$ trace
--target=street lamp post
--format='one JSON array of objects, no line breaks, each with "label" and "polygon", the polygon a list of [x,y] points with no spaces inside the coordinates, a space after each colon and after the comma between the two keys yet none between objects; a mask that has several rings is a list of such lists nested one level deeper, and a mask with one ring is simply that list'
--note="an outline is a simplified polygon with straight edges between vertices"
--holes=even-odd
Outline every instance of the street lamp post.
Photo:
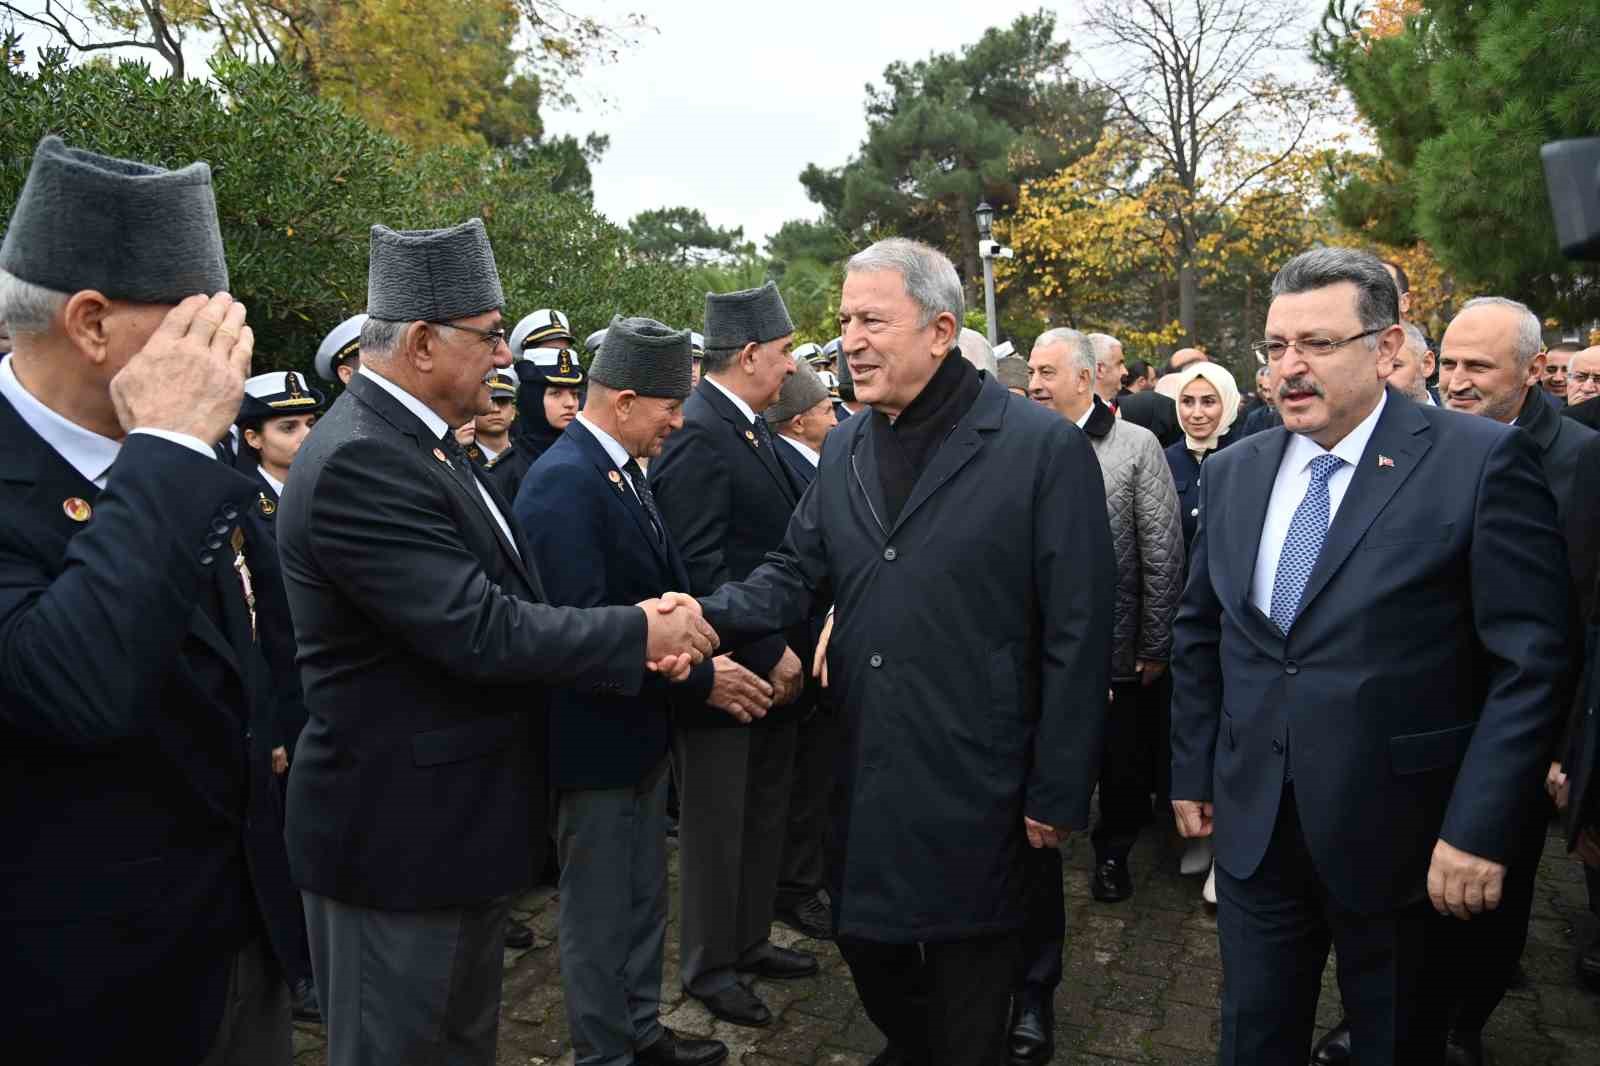
[{"label": "street lamp post", "polygon": [[980,201],[975,210],[979,239],[979,254],[982,264],[984,280],[987,338],[991,347],[998,344],[994,274],[994,258],[989,252],[992,243],[992,223],[995,209],[985,201]]}]

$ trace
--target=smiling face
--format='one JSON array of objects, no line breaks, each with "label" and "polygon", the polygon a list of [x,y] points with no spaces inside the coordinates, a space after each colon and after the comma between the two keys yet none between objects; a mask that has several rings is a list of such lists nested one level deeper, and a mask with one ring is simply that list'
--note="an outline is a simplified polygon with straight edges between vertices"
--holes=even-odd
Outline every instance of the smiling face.
[{"label": "smiling face", "polygon": [[1521,409],[1529,389],[1537,387],[1543,372],[1543,353],[1532,359],[1526,367],[1519,367],[1516,355],[1516,338],[1519,316],[1512,308],[1490,305],[1465,309],[1451,322],[1440,343],[1440,391],[1447,408],[1510,423]]},{"label": "smiling face", "polygon": [[1222,400],[1215,387],[1204,378],[1195,378],[1181,392],[1178,399],[1178,416],[1181,427],[1188,436],[1197,440],[1207,440],[1217,431],[1222,415]]},{"label": "smiling face", "polygon": [[1573,353],[1566,349],[1554,349],[1547,352],[1543,377],[1543,386],[1549,394],[1559,397],[1566,397],[1568,390],[1568,368]]},{"label": "smiling face", "polygon": [[666,439],[683,425],[683,400],[640,396],[630,391],[617,394],[616,412],[618,428],[621,434],[620,441],[634,457],[653,458],[659,456]]},{"label": "smiling face", "polygon": [[1029,397],[1067,419],[1076,422],[1092,406],[1094,393],[1094,372],[1077,362],[1068,343],[1036,344],[1029,358]]},{"label": "smiling face", "polygon": [[[1289,348],[1271,364],[1277,392],[1277,408],[1288,430],[1309,437],[1325,448],[1331,448],[1372,412],[1380,397],[1393,354],[1403,340],[1403,333],[1397,324],[1370,338],[1357,339],[1310,358],[1296,345]],[[1358,288],[1354,282],[1343,281],[1307,291],[1276,296],[1270,305],[1266,327],[1267,342],[1294,342],[1313,338],[1338,341],[1364,333],[1357,308]]]},{"label": "smiling face", "polygon": [[513,355],[503,339],[493,340],[471,330],[496,330],[502,327],[502,313],[495,309],[481,314],[456,320],[453,324],[466,328],[422,324],[427,334],[417,336],[413,357],[417,370],[426,377],[427,397],[422,397],[449,425],[462,425],[494,410],[487,379],[492,371],[510,367]]},{"label": "smiling face", "polygon": [[843,351],[849,366],[857,403],[871,406],[894,419],[921,393],[950,349],[959,328],[954,315],[943,311],[922,322],[923,310],[909,295],[902,275],[894,270],[848,272],[843,285],[839,317]]}]

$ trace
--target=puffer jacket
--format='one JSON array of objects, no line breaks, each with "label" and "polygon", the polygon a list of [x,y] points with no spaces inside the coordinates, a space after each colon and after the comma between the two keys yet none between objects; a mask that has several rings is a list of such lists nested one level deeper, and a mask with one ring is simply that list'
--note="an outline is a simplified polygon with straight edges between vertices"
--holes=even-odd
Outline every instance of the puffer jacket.
[{"label": "puffer jacket", "polygon": [[1084,426],[1102,470],[1117,568],[1112,664],[1112,681],[1136,680],[1136,660],[1167,662],[1171,651],[1172,625],[1182,590],[1184,571],[1184,544],[1177,495],[1168,462],[1156,437],[1149,430],[1120,419],[1096,396],[1093,410]]}]

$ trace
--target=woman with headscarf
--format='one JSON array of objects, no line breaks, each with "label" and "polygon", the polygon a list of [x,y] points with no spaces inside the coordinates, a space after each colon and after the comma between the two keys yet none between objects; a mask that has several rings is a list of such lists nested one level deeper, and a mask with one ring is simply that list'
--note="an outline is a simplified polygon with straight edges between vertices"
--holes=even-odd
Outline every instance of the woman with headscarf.
[{"label": "woman with headscarf", "polygon": [[[1174,375],[1178,422],[1185,436],[1164,450],[1179,497],[1185,548],[1185,577],[1199,518],[1201,468],[1208,457],[1234,440],[1232,432],[1240,408],[1240,394],[1231,374],[1217,363],[1199,362]],[[1202,894],[1207,903],[1215,903],[1215,870],[1212,840],[1208,837],[1188,840],[1180,865],[1180,872],[1187,875],[1210,870]],[[1163,764],[1170,765],[1170,752]]]},{"label": "woman with headscarf", "polygon": [[575,353],[569,348],[535,347],[522,352],[513,366],[519,382],[516,400],[517,416],[510,429],[510,447],[498,456],[488,469],[490,479],[508,500],[514,500],[523,476],[564,431],[579,413],[584,373]]}]

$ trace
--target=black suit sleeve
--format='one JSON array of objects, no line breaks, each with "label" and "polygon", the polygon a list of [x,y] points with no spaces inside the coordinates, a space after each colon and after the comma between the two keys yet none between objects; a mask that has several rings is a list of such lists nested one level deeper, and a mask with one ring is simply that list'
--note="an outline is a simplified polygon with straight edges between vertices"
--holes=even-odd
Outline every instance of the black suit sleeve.
[{"label": "black suit sleeve", "polygon": [[1222,677],[1220,654],[1222,605],[1216,596],[1209,574],[1208,545],[1208,497],[1219,481],[1214,472],[1201,479],[1198,526],[1189,554],[1189,573],[1173,628],[1171,723],[1170,727],[1172,760],[1170,793],[1172,799],[1208,802],[1213,800],[1213,770],[1222,706]]},{"label": "black suit sleeve", "polygon": [[701,600],[703,612],[727,646],[738,646],[803,623],[832,599],[826,544],[823,535],[819,490],[815,481],[801,498],[787,528],[783,544],[743,582],[725,584]]},{"label": "black suit sleeve", "polygon": [[[736,504],[726,460],[719,452],[708,429],[697,423],[687,423],[671,437],[669,449],[651,465],[650,478],[660,510],[678,548],[691,582],[690,593],[696,596],[708,595],[734,579],[724,552]],[[722,637],[726,646],[735,649],[731,657],[765,680],[779,663],[787,646],[779,626],[777,633],[756,641],[738,642]]]},{"label": "black suit sleeve", "polygon": [[356,438],[329,456],[316,481],[295,490],[311,492],[309,549],[320,560],[329,579],[395,640],[454,676],[480,683],[537,682],[634,695],[645,673],[646,619],[635,606],[580,609],[535,603],[508,595],[490,580],[479,560],[463,541],[452,513],[432,479],[421,477],[406,451],[379,439]]},{"label": "black suit sleeve", "polygon": [[1478,489],[1469,564],[1475,627],[1485,657],[1488,685],[1484,705],[1456,781],[1440,838],[1471,854],[1503,863],[1514,852],[1526,824],[1522,808],[1531,782],[1542,779],[1548,765],[1557,717],[1561,710],[1555,704],[1570,659],[1566,626],[1570,580],[1553,498],[1545,483],[1531,439],[1524,433],[1509,433],[1495,446],[1485,462]]},{"label": "black suit sleeve", "polygon": [[1040,713],[1024,807],[1029,817],[1057,828],[1081,828],[1088,824],[1090,797],[1099,776],[1101,741],[1107,712],[1116,567],[1100,467],[1086,436],[1061,424],[1034,487],[1034,585],[1042,623],[1041,646]]},{"label": "black suit sleeve", "polygon": [[215,521],[227,522],[226,510],[237,512],[254,493],[250,482],[226,465],[172,442],[144,434],[130,434],[109,474],[106,488],[94,502],[92,522],[69,542],[63,571],[54,577],[25,546],[0,543],[0,719],[29,735],[69,745],[94,746],[141,734],[149,728],[148,715],[162,712],[158,695],[186,637],[207,569],[200,561]]}]

